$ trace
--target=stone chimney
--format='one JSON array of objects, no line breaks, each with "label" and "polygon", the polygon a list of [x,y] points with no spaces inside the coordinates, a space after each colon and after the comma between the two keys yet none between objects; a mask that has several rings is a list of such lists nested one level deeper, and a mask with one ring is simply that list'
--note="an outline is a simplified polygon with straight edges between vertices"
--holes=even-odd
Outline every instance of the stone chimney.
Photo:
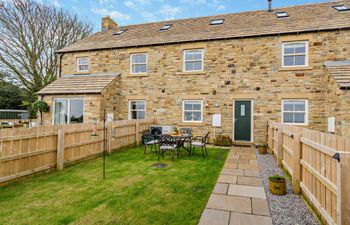
[{"label": "stone chimney", "polygon": [[102,18],[102,22],[101,31],[105,31],[111,28],[115,27],[119,26],[118,25],[114,20],[109,17],[111,16],[107,16],[104,18]]}]

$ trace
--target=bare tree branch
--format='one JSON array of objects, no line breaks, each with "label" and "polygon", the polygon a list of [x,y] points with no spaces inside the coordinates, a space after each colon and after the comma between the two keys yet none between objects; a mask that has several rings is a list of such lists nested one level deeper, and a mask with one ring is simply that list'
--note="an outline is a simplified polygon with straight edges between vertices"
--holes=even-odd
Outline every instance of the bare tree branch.
[{"label": "bare tree branch", "polygon": [[34,94],[48,84],[55,80],[57,76],[57,65],[58,57],[55,53],[55,51],[67,46],[91,34],[92,32],[92,25],[78,18],[78,16],[61,9],[56,8],[50,5],[31,0],[0,0],[0,74],[6,74],[6,80],[19,84],[25,88],[30,94]]}]

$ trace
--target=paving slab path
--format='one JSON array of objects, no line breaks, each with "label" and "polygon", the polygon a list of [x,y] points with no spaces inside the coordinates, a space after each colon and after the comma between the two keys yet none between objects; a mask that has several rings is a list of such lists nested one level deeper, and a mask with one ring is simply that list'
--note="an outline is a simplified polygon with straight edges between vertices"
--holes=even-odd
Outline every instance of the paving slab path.
[{"label": "paving slab path", "polygon": [[237,146],[231,148],[223,168],[212,193],[202,214],[199,225],[273,225],[272,220],[259,170],[258,162],[256,158],[256,153],[254,148],[246,147],[235,147]]}]

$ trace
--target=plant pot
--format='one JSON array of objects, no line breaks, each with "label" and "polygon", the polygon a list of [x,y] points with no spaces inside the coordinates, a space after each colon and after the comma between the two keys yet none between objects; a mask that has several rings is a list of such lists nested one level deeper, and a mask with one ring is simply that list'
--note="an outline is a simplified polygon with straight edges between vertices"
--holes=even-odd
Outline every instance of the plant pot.
[{"label": "plant pot", "polygon": [[259,154],[267,154],[267,147],[265,146],[259,146]]},{"label": "plant pot", "polygon": [[172,131],[172,135],[178,135],[179,133],[174,131],[173,133]]},{"label": "plant pot", "polygon": [[272,193],[276,195],[285,195],[286,193],[286,180],[280,180],[272,181],[274,180],[269,180],[269,188],[271,192]]}]

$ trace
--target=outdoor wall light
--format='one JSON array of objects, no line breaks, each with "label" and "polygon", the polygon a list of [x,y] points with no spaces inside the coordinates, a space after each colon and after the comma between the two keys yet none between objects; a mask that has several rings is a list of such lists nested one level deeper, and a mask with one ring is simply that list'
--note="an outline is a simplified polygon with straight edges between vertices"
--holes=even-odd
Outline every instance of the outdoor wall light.
[{"label": "outdoor wall light", "polygon": [[218,107],[216,108],[220,107],[220,102],[218,101],[216,101],[215,106],[216,107]]}]

